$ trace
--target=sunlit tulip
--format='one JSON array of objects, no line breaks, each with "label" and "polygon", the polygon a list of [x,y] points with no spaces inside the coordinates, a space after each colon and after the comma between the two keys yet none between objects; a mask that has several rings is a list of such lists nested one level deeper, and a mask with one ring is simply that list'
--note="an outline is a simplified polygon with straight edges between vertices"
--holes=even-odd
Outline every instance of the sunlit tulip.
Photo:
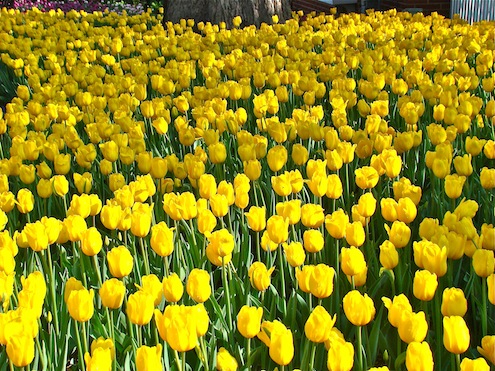
[{"label": "sunlit tulip", "polygon": [[401,340],[408,344],[412,342],[422,342],[425,338],[427,334],[428,328],[428,322],[427,324],[425,313],[421,311],[422,312],[415,313],[411,311],[404,311],[400,319],[398,328],[398,332]]},{"label": "sunlit tulip", "polygon": [[495,271],[495,262],[494,251],[490,250],[481,249],[477,249],[474,253],[472,257],[472,262],[474,269],[475,273],[479,276],[485,278],[494,273]]},{"label": "sunlit tulip", "polygon": [[113,276],[117,278],[121,278],[126,276],[130,274],[133,268],[133,258],[129,250],[124,246],[123,245],[116,247],[112,248],[107,254],[107,260],[110,272]]},{"label": "sunlit tulip", "polygon": [[397,250],[393,243],[386,239],[380,246],[380,250],[379,259],[381,265],[385,268],[391,270],[395,268],[398,264],[399,260],[399,255]]},{"label": "sunlit tulip", "polygon": [[467,301],[465,297],[464,293],[461,289],[457,288],[446,288],[443,292],[442,297],[441,312],[443,316],[464,316],[467,311]]},{"label": "sunlit tulip", "polygon": [[328,351],[327,366],[329,371],[349,371],[353,368],[354,362],[354,348],[353,344],[344,340],[338,340],[333,342],[332,343]]},{"label": "sunlit tulip", "polygon": [[413,293],[415,297],[423,301],[428,301],[432,300],[435,294],[436,290],[438,286],[438,280],[436,274],[431,273],[427,270],[419,270],[415,272],[413,284]]},{"label": "sunlit tulip", "polygon": [[427,342],[412,342],[407,346],[406,353],[406,367],[408,371],[433,371],[434,368],[433,355],[429,345]]},{"label": "sunlit tulip", "polygon": [[93,289],[89,290],[84,288],[80,289],[71,291],[67,299],[67,305],[69,312],[70,316],[75,320],[79,322],[86,322],[90,320],[93,315],[94,311],[94,293]]},{"label": "sunlit tulip", "polygon": [[352,290],[344,296],[343,301],[344,312],[347,318],[353,325],[358,326],[363,326],[369,323],[374,318],[375,314],[375,309],[374,304],[371,298],[366,294],[362,295],[358,290]]},{"label": "sunlit tulip", "polygon": [[264,291],[270,286],[271,280],[271,275],[276,267],[269,268],[268,270],[264,263],[260,262],[255,262],[249,267],[248,274],[251,283],[253,287],[260,291]]},{"label": "sunlit tulip", "polygon": [[460,371],[489,371],[490,367],[484,358],[480,358],[474,359],[464,358],[460,364]]},{"label": "sunlit tulip", "polygon": [[22,335],[10,337],[7,342],[6,352],[8,357],[12,364],[18,367],[23,367],[27,366],[34,360],[35,352],[35,342],[33,338],[26,334]]},{"label": "sunlit tulip", "polygon": [[464,353],[468,349],[470,342],[470,335],[469,330],[463,318],[459,316],[452,316],[448,317],[443,317],[443,326],[444,330],[443,341],[445,347],[450,353],[459,354]]},{"label": "sunlit tulip", "polygon": [[186,286],[186,290],[188,294],[194,301],[198,303],[202,303],[206,301],[210,297],[212,290],[210,284],[210,276],[208,272],[204,270],[195,268],[190,273],[187,280]]},{"label": "sunlit tulip", "polygon": [[272,360],[279,365],[283,366],[288,364],[291,362],[294,355],[294,350],[293,335],[290,329],[284,329],[286,330],[275,331],[271,333],[270,338],[269,355]]},{"label": "sunlit tulip", "polygon": [[225,348],[221,347],[218,352],[217,355],[217,362],[216,369],[219,371],[236,371],[238,367],[238,364],[236,360]]},{"label": "sunlit tulip", "polygon": [[123,282],[115,278],[110,279],[105,281],[99,290],[99,294],[103,305],[111,309],[115,309],[119,308],[122,304],[124,299],[125,293],[125,287]]},{"label": "sunlit tulip", "polygon": [[245,305],[241,309],[238,314],[237,319],[237,328],[243,337],[248,338],[252,338],[256,336],[260,331],[261,321],[263,314],[263,308],[254,307],[250,307]]},{"label": "sunlit tulip", "polygon": [[477,349],[480,354],[488,360],[489,360],[492,365],[495,365],[495,335],[490,335],[492,336],[484,336],[481,341],[481,346],[478,346]]},{"label": "sunlit tulip", "polygon": [[153,347],[143,346],[139,347],[136,351],[136,365],[138,371],[147,371],[158,370],[162,368],[162,363],[161,359],[162,355],[162,344],[158,344]]},{"label": "sunlit tulip", "polygon": [[341,253],[341,268],[345,275],[353,276],[359,274],[366,269],[366,263],[364,255],[361,250],[353,246],[349,248],[342,248]]},{"label": "sunlit tulip", "polygon": [[330,336],[331,330],[336,320],[336,315],[332,318],[325,308],[319,305],[314,308],[305,324],[304,330],[307,338],[313,342],[317,343],[321,343],[326,341]]},{"label": "sunlit tulip", "polygon": [[249,228],[254,231],[259,232],[265,229],[266,225],[266,208],[264,207],[251,206],[248,212],[244,213],[247,219]]}]

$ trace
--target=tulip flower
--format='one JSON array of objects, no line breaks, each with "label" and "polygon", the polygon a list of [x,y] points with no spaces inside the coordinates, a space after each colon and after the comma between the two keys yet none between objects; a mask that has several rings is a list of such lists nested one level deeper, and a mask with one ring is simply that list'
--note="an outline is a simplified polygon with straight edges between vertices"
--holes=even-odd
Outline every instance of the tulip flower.
[{"label": "tulip flower", "polygon": [[137,349],[136,354],[136,365],[138,371],[145,371],[158,370],[162,368],[162,363],[161,359],[162,351],[162,346],[163,345],[159,344],[153,347],[142,346]]},{"label": "tulip flower", "polygon": [[319,305],[314,308],[305,324],[304,330],[307,338],[311,341],[316,343],[320,343],[324,342],[329,339],[333,325],[334,325],[336,320],[336,315],[332,318],[325,308]]},{"label": "tulip flower", "polygon": [[433,371],[434,367],[433,356],[429,344],[426,342],[412,342],[407,346],[406,355],[406,367],[408,371]]},{"label": "tulip flower", "polygon": [[459,316],[452,316],[443,318],[443,326],[444,330],[443,341],[445,347],[450,353],[459,354],[463,353],[469,348],[470,340],[470,335],[469,330],[463,318]]},{"label": "tulip flower", "polygon": [[250,307],[245,305],[241,309],[238,314],[237,321],[237,328],[243,337],[248,338],[252,338],[256,336],[260,331],[261,321],[263,313],[263,308],[254,307]]},{"label": "tulip flower", "polygon": [[363,326],[367,324],[374,318],[375,314],[375,309],[374,304],[371,298],[366,294],[362,295],[358,290],[352,290],[344,296],[343,301],[344,312],[347,318],[353,325],[358,326]]},{"label": "tulip flower", "polygon": [[210,276],[208,272],[204,270],[195,268],[190,273],[187,280],[186,286],[186,290],[188,294],[194,301],[198,303],[202,303],[206,301],[211,296]]}]

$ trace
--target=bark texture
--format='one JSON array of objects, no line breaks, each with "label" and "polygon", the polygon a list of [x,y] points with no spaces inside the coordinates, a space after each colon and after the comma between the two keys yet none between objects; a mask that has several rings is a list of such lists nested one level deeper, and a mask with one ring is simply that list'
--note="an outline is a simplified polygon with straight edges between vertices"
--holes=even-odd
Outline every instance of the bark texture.
[{"label": "bark texture", "polygon": [[241,16],[243,22],[242,26],[253,25],[260,26],[262,22],[271,23],[271,15],[278,15],[280,23],[290,18],[291,14],[290,0],[165,0],[165,21],[178,22],[181,18],[188,19],[193,19],[197,22],[210,22],[216,24],[225,21],[230,28],[232,19],[236,16]]}]

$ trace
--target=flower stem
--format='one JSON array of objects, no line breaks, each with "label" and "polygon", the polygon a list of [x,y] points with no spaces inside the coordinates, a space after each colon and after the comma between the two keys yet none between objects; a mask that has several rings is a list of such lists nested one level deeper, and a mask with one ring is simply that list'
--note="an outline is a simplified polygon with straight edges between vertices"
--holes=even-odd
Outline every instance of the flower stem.
[{"label": "flower stem", "polygon": [[144,242],[143,238],[139,238],[140,245],[141,251],[143,256],[144,264],[146,275],[149,275],[150,273],[150,269],[148,256],[146,247],[144,246]]},{"label": "flower stem", "polygon": [[77,321],[74,320],[75,329],[77,345],[78,349],[79,356],[79,360],[80,366],[83,371],[85,371],[84,352],[82,347],[80,335],[78,327]]},{"label": "flower stem", "polygon": [[222,258],[222,274],[224,289],[224,293],[226,297],[227,305],[228,330],[230,331],[232,328],[232,315],[231,310],[230,291],[229,286],[227,278],[227,273],[226,269],[227,269],[225,262],[225,258],[223,256]]},{"label": "flower stem", "polygon": [[487,294],[488,290],[487,285],[487,278],[482,278],[482,302],[481,319],[482,332],[482,336],[486,336],[487,334],[487,307],[488,309],[487,302]]},{"label": "flower stem", "polygon": [[312,342],[311,345],[311,353],[310,362],[310,366],[309,370],[312,371],[314,370],[314,364],[316,352],[316,346],[317,344]]},{"label": "flower stem", "polygon": [[362,326],[358,326],[357,340],[358,344],[358,358],[359,370],[363,371],[363,366],[362,347]]}]

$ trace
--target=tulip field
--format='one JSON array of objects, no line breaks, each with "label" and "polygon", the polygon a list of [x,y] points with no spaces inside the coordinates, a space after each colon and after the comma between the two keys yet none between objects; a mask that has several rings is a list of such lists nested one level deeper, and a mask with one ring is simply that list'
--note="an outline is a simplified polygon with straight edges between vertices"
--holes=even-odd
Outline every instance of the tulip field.
[{"label": "tulip field", "polygon": [[177,24],[161,22],[161,15],[104,12],[17,10],[0,9],[0,177],[0,371],[25,370],[138,370],[326,370],[495,371],[495,22],[465,23],[460,17],[369,11],[365,14],[295,14],[287,21],[246,27],[237,16],[230,27],[184,20]]}]

